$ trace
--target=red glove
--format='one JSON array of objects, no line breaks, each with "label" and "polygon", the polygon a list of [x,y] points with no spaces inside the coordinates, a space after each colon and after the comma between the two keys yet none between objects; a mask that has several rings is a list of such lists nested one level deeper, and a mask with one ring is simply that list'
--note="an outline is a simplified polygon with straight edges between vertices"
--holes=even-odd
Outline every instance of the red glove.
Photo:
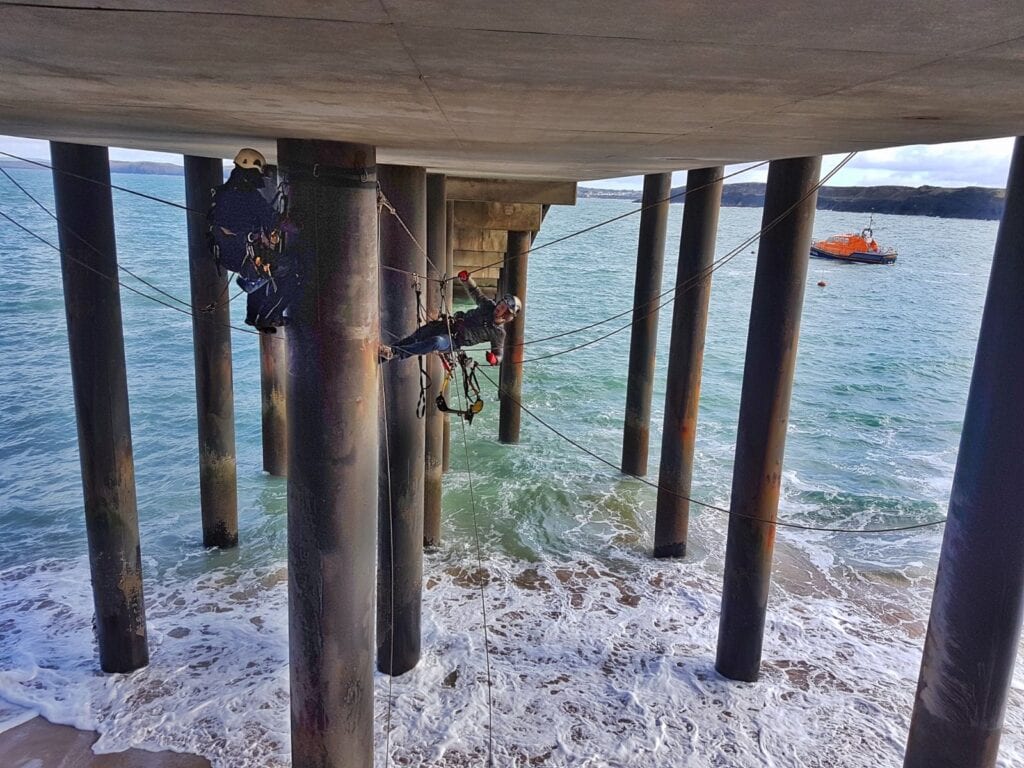
[{"label": "red glove", "polygon": [[458,273],[458,277],[460,281],[464,282],[468,281],[470,276],[467,270],[463,270]]},{"label": "red glove", "polygon": [[498,364],[498,359],[494,352],[491,351],[487,351],[485,356],[487,361],[489,365],[494,366]]}]

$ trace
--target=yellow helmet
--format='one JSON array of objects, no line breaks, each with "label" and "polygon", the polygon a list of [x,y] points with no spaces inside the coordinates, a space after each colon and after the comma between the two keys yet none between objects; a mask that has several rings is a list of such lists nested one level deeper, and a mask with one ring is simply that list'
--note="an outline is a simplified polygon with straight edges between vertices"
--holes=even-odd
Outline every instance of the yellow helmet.
[{"label": "yellow helmet", "polygon": [[262,173],[265,171],[267,163],[263,154],[256,150],[251,148],[242,148],[236,155],[234,159],[235,166],[245,169],[257,169]]}]

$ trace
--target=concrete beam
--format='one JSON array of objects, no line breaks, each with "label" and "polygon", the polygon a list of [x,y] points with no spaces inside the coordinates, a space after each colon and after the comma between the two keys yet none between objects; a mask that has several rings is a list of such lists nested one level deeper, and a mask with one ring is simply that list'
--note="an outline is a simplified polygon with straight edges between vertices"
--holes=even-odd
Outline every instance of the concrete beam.
[{"label": "concrete beam", "polygon": [[470,251],[457,249],[453,251],[454,264],[462,268],[470,269],[493,265],[500,266],[504,259],[505,255],[505,250],[493,251]]},{"label": "concrete beam", "polygon": [[454,224],[456,228],[504,229],[508,231],[539,231],[542,219],[540,204],[523,204],[456,201],[454,209]]},{"label": "concrete beam", "polygon": [[548,181],[483,178],[449,177],[447,183],[447,200],[509,203],[523,203],[569,205],[576,205],[576,183],[571,181]]},{"label": "concrete beam", "polygon": [[455,228],[453,235],[453,250],[458,251],[495,251],[503,254],[507,249],[507,230],[501,229]]}]

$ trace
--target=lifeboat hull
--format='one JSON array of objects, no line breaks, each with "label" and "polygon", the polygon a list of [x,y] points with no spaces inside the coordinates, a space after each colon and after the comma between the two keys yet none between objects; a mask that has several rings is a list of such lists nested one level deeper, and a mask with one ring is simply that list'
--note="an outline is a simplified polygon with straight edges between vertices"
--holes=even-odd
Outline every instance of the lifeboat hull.
[{"label": "lifeboat hull", "polygon": [[853,263],[882,264],[893,264],[896,260],[897,254],[889,252],[860,252],[856,251],[842,254],[834,253],[816,246],[811,246],[810,251],[810,255],[814,257]]}]

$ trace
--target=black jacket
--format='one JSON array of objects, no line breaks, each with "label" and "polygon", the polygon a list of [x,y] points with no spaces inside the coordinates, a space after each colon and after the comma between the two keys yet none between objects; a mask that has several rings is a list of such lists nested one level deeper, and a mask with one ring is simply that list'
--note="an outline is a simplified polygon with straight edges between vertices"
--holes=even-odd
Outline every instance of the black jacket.
[{"label": "black jacket", "polygon": [[494,323],[494,313],[497,303],[485,296],[470,277],[464,284],[469,294],[477,302],[477,307],[467,312],[456,312],[453,321],[453,339],[458,347],[470,346],[490,341],[491,351],[500,361],[506,337],[504,326]]}]

